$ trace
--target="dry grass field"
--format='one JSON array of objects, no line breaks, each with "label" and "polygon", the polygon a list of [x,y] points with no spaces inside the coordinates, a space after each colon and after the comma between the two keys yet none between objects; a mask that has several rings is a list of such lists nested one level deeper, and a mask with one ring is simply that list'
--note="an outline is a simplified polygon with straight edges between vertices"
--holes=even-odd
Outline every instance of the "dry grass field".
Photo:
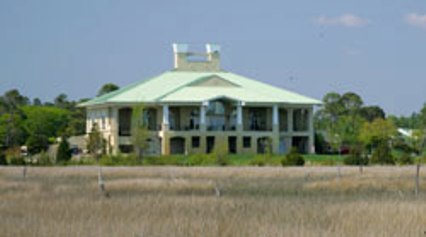
[{"label": "dry grass field", "polygon": [[[29,167],[25,180],[22,175],[22,167],[0,167],[0,236],[188,236],[410,236],[426,236],[426,179],[420,179],[422,193],[417,197],[413,195],[415,167],[406,167],[367,167],[361,176],[357,168],[343,167],[339,178],[336,167],[310,167],[298,168],[264,167],[114,167],[103,168],[106,188],[111,197],[102,196],[98,188],[96,167]],[[216,195],[215,187],[220,189],[221,196]]]}]

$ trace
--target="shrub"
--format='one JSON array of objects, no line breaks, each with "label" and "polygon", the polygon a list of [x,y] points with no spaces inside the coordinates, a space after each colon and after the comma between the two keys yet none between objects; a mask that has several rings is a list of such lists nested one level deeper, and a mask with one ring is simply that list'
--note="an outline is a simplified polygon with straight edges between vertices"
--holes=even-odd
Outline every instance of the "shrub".
[{"label": "shrub", "polygon": [[359,144],[357,144],[352,147],[350,151],[350,154],[344,158],[343,163],[346,165],[358,165],[356,166],[363,165],[368,165],[368,157],[363,155],[363,146]]},{"label": "shrub", "polygon": [[141,164],[140,161],[137,156],[133,155],[125,155],[118,153],[120,154],[114,155],[106,155],[102,156],[99,160],[99,164],[101,165],[108,166],[128,166],[139,165]]},{"label": "shrub", "polygon": [[296,147],[292,147],[290,150],[290,151],[281,161],[282,166],[303,166],[305,163],[305,161],[303,157],[298,151]]},{"label": "shrub", "polygon": [[97,164],[96,160],[93,157],[89,156],[83,156],[81,157],[75,157],[71,159],[71,160],[66,163],[66,165],[93,165]]},{"label": "shrub", "polygon": [[352,165],[357,166],[361,165],[365,166],[368,165],[368,157],[364,156],[356,156],[351,154],[351,155],[346,156],[343,161],[344,164],[347,165]]},{"label": "shrub", "polygon": [[228,149],[226,145],[223,141],[223,139],[218,139],[218,142],[214,147],[213,151],[211,155],[215,157],[216,159],[216,164],[221,166],[225,166],[229,164],[228,153]]},{"label": "shrub", "polygon": [[62,136],[61,141],[58,147],[56,158],[56,162],[63,163],[69,161],[71,158],[71,152],[68,141],[67,141],[66,137]]},{"label": "shrub", "polygon": [[249,164],[255,166],[265,166],[266,162],[266,158],[264,156],[258,155],[256,156],[251,160],[250,160]]},{"label": "shrub", "polygon": [[193,154],[195,155],[190,155],[187,159],[185,163],[185,165],[192,166],[199,166],[208,165],[212,165],[216,164],[216,158],[214,155],[210,154]]},{"label": "shrub", "polygon": [[0,154],[0,165],[7,165],[6,157],[5,154],[4,155],[1,151]]},{"label": "shrub", "polygon": [[414,164],[414,160],[409,153],[405,152],[399,157],[398,156],[397,163],[400,165],[410,165]]},{"label": "shrub", "polygon": [[31,154],[36,154],[47,150],[49,145],[49,141],[47,137],[44,135],[32,135],[28,137],[26,144],[28,148],[28,152]]},{"label": "shrub", "polygon": [[389,146],[386,141],[382,141],[384,142],[380,142],[377,147],[374,151],[372,155],[371,162],[375,164],[391,164],[391,165],[395,164],[394,158],[393,157],[391,153],[391,150]]},{"label": "shrub", "polygon": [[37,162],[38,165],[47,166],[51,165],[54,163],[51,161],[51,157],[45,152],[43,151],[39,154]]},{"label": "shrub", "polygon": [[25,160],[23,156],[21,154],[20,148],[18,147],[14,148],[11,148],[6,151],[6,160],[9,165],[25,165]]}]

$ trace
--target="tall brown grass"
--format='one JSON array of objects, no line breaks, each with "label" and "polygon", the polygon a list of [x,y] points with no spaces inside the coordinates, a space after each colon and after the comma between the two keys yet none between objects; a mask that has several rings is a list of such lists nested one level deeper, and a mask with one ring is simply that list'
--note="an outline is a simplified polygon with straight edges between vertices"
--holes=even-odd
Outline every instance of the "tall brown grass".
[{"label": "tall brown grass", "polygon": [[[367,167],[361,176],[356,168],[342,167],[340,179],[336,167],[283,168],[279,167],[205,167],[201,168],[153,167],[126,167],[104,168],[105,186],[111,197],[106,199],[99,191],[97,181],[97,169],[93,167],[64,167],[28,168],[27,177],[23,180],[21,167],[2,167],[0,171],[0,236],[273,236],[423,236],[426,229],[426,180],[421,178],[420,197],[413,196],[415,167]],[[220,188],[221,197],[216,196],[214,188]]]}]

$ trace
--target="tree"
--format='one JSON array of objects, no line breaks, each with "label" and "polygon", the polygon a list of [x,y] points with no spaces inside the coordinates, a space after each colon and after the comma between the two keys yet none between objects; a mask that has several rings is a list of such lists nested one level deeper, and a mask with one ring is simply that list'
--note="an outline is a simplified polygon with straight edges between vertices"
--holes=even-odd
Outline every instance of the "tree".
[{"label": "tree", "polygon": [[34,98],[33,101],[32,105],[33,104],[35,106],[41,106],[42,104],[41,100],[38,98]]},{"label": "tree", "polygon": [[389,164],[393,164],[394,162],[391,152],[390,146],[390,142],[392,138],[397,134],[397,130],[394,124],[389,120],[380,119],[380,118],[370,122],[366,122],[363,126],[360,133],[360,139],[366,146],[370,146],[373,150],[372,163]]},{"label": "tree", "polygon": [[71,110],[73,106],[73,102],[68,101],[68,96],[66,94],[62,93],[61,92],[54,100],[54,106],[64,109]]},{"label": "tree", "polygon": [[13,89],[8,91],[1,97],[2,104],[8,112],[16,111],[19,107],[24,106],[29,104],[29,99],[26,97],[20,94],[20,93],[17,89]]},{"label": "tree", "polygon": [[111,92],[114,91],[118,90],[119,88],[120,87],[112,83],[108,83],[104,85],[103,85],[100,90],[99,90],[97,95],[98,97]]},{"label": "tree", "polygon": [[100,131],[99,130],[97,123],[94,123],[92,126],[91,132],[88,134],[87,147],[89,153],[98,161],[99,161],[99,158],[103,151],[104,145],[104,140]]},{"label": "tree", "polygon": [[21,115],[16,113],[6,113],[2,115],[0,115],[0,144],[2,144],[7,148],[12,148],[18,146],[24,142],[26,138],[26,133],[23,127],[23,119]]},{"label": "tree", "polygon": [[324,109],[323,110],[325,118],[331,123],[332,123],[336,122],[339,117],[344,111],[344,107],[341,99],[341,95],[335,92],[331,92],[326,94],[323,98],[324,105]]},{"label": "tree", "polygon": [[52,137],[56,137],[60,135],[64,132],[69,120],[69,111],[59,108],[44,106],[23,106],[22,110],[27,119],[23,123],[25,128],[30,135],[37,135],[35,136],[43,135],[49,138]]},{"label": "tree", "polygon": [[[86,133],[86,109],[82,107],[78,107],[74,104],[71,111],[71,115],[66,130],[67,135],[70,136],[82,135]],[[81,99],[81,100],[76,103],[79,104],[84,102],[88,100],[86,99]]]},{"label": "tree", "polygon": [[36,154],[47,150],[49,146],[49,142],[48,137],[42,134],[33,134],[29,136],[26,142],[29,154]]},{"label": "tree", "polygon": [[57,162],[66,162],[70,160],[71,158],[71,152],[69,144],[66,137],[62,135],[61,140],[61,141],[58,148],[56,159]]},{"label": "tree", "polygon": [[425,129],[426,129],[426,103],[424,103],[423,107],[420,112],[421,122],[422,128]]},{"label": "tree", "polygon": [[[212,153],[211,155],[215,157],[217,165],[224,166],[228,165],[229,162],[227,158],[228,154],[228,148],[223,137],[220,137],[217,141],[213,148]],[[265,153],[270,148],[266,148]],[[268,143],[268,140],[264,141],[264,142]],[[269,155],[266,154],[266,159]],[[263,144],[267,146],[269,145],[267,144]]]},{"label": "tree", "polygon": [[358,114],[360,110],[363,105],[363,102],[360,96],[357,94],[353,92],[348,92],[344,94],[343,94],[341,98],[341,104],[342,104],[345,111],[344,113],[352,116],[354,115],[358,115]]},{"label": "tree", "polygon": [[149,138],[148,123],[146,114],[144,109],[144,105],[143,104],[139,104],[139,105],[134,106],[132,112],[132,118],[131,120],[132,124],[131,128],[132,132],[131,131],[132,137],[132,142],[134,146],[136,154],[142,163],[144,150],[147,149],[149,144],[148,145],[147,139]]},{"label": "tree", "polygon": [[399,116],[399,117],[392,115],[388,116],[387,119],[391,120],[396,126],[400,128],[415,129],[420,129],[422,126],[422,117],[420,113],[415,113],[415,112],[408,116]]},{"label": "tree", "polygon": [[360,113],[361,117],[362,117],[369,122],[371,122],[378,118],[385,119],[386,117],[386,115],[382,108],[381,108],[378,106],[366,106],[361,108]]},{"label": "tree", "polygon": [[369,144],[375,146],[376,146],[381,142],[383,141],[388,143],[395,134],[396,136],[397,130],[395,126],[392,122],[393,121],[388,120],[380,119],[381,118],[377,119],[372,122],[365,122],[360,132],[360,141],[367,145]]}]

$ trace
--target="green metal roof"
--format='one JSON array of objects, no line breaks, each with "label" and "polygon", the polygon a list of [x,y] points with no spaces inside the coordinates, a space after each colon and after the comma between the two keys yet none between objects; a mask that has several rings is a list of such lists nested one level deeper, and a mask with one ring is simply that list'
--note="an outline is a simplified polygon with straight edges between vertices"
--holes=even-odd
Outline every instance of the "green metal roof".
[{"label": "green metal roof", "polygon": [[[201,102],[223,97],[250,103],[277,103],[300,104],[321,104],[321,101],[279,88],[229,72],[202,72],[180,71],[169,71],[155,77],[129,85],[118,90],[93,99],[80,105],[81,106],[90,106],[115,103],[133,103],[137,102],[154,103],[193,102]],[[193,86],[198,82],[210,77],[216,77],[228,82],[234,86]]]}]

